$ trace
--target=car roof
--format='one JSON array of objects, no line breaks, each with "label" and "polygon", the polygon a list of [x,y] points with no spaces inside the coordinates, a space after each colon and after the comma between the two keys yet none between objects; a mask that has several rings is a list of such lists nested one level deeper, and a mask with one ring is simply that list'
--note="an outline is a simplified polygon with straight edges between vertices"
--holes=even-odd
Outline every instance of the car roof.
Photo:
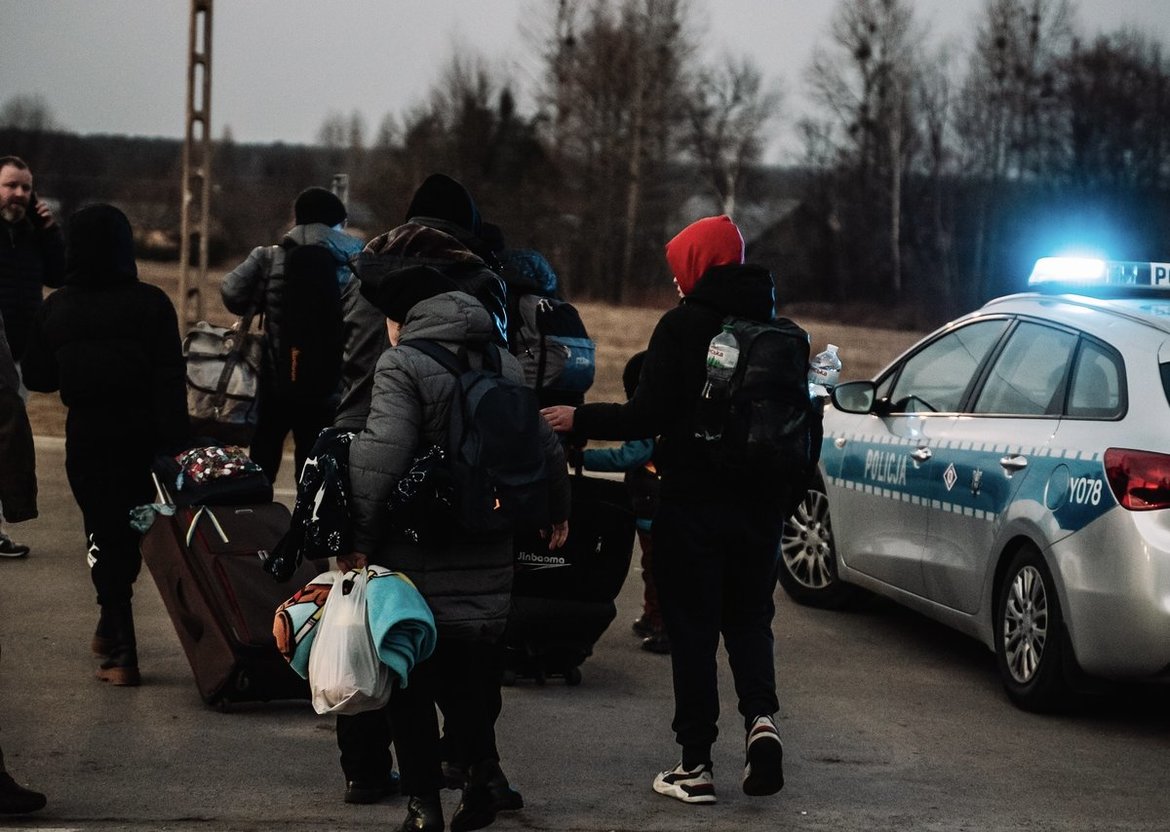
[{"label": "car roof", "polygon": [[974,317],[996,312],[1030,315],[1058,323],[1062,323],[1098,336],[1116,338],[1119,330],[1131,329],[1126,324],[1153,329],[1165,335],[1170,335],[1170,297],[1131,297],[1103,298],[1072,294],[1055,294],[1036,292],[1029,292],[1005,296],[991,300],[970,316]]}]

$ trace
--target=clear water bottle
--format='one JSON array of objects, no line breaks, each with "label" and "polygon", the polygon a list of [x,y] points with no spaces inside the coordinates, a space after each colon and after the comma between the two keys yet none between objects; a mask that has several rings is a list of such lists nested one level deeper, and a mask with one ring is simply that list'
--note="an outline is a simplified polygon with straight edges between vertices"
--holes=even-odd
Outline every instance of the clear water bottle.
[{"label": "clear water bottle", "polygon": [[825,398],[829,396],[833,387],[837,384],[842,364],[838,354],[838,349],[836,345],[829,344],[826,349],[814,357],[810,362],[807,378],[810,398]]},{"label": "clear water bottle", "polygon": [[730,381],[738,361],[739,347],[730,325],[724,325],[722,330],[710,341],[706,363],[707,379],[703,389],[699,415],[699,428],[696,432],[696,437],[709,441],[717,441],[722,438],[723,426],[727,415]]}]

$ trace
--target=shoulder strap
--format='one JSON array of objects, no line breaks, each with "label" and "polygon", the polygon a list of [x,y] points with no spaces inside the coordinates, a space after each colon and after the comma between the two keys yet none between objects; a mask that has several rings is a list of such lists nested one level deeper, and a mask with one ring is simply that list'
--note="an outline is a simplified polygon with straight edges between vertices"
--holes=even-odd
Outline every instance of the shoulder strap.
[{"label": "shoulder strap", "polygon": [[[423,338],[416,338],[400,341],[400,346],[412,347],[429,356],[453,374],[457,376],[471,369],[465,357],[458,355],[435,341]],[[496,373],[501,373],[501,359],[498,351],[493,345],[489,344],[482,352],[486,368]]]}]

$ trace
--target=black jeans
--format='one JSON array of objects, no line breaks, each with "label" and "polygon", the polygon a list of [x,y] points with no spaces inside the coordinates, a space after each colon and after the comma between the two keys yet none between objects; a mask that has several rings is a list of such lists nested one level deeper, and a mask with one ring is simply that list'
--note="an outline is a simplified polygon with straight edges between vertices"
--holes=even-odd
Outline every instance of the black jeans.
[{"label": "black jeans", "polygon": [[441,702],[446,726],[469,763],[498,758],[495,741],[494,720],[498,713],[499,679],[495,644],[450,640],[440,636],[435,652],[427,660],[413,667],[407,688],[395,688],[390,705],[394,728],[394,742],[400,765],[402,793],[410,795],[423,795],[437,792],[443,787],[439,727],[435,706]]},{"label": "black jeans", "polygon": [[294,481],[298,480],[301,469],[321,430],[331,425],[335,409],[332,400],[304,400],[280,395],[274,387],[262,387],[260,395],[260,411],[255,433],[249,448],[249,455],[264,471],[270,481],[275,482],[281,463],[285,440],[291,430],[293,435],[295,464]]},{"label": "black jeans", "polygon": [[747,722],[760,714],[774,714],[779,708],[776,692],[772,621],[775,613],[774,596],[779,558],[778,547],[783,524],[780,505],[755,501],[690,502],[683,504],[663,499],[653,522],[653,570],[666,629],[670,639],[675,708],[672,726],[683,749],[683,763],[689,768],[710,760],[710,750],[716,738],[719,703],[717,679],[717,647],[722,633],[734,681],[740,712]]}]

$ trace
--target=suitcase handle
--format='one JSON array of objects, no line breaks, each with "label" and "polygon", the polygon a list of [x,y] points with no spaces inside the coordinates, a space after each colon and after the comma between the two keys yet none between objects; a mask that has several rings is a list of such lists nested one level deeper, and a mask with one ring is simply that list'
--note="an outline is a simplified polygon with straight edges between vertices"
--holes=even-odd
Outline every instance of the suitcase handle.
[{"label": "suitcase handle", "polygon": [[204,633],[204,625],[202,621],[192,610],[186,594],[185,583],[181,577],[176,579],[175,588],[175,598],[179,608],[175,621],[180,624],[189,637],[195,642],[199,642],[202,638]]}]

